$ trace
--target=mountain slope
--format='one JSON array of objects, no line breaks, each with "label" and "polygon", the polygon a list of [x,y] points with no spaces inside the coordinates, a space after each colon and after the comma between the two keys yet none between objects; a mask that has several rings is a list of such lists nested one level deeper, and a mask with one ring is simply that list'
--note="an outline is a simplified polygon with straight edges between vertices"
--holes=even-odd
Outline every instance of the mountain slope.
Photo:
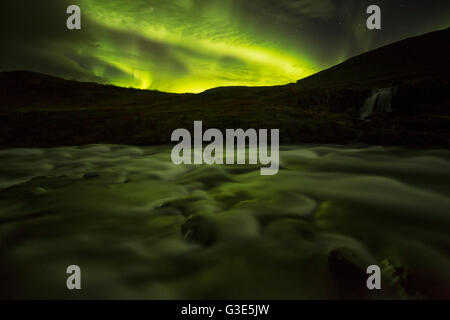
[{"label": "mountain slope", "polygon": [[298,81],[302,86],[313,87],[370,87],[400,85],[404,83],[411,83],[422,81],[448,80],[450,72],[450,28],[444,30],[432,32],[427,34],[403,40],[354,57],[338,65]]},{"label": "mountain slope", "polygon": [[[129,89],[112,86],[66,80],[27,71],[0,72],[0,147],[35,147],[100,143],[147,145],[156,144],[168,144],[173,130],[181,127],[191,129],[195,120],[202,120],[205,128],[279,128],[282,143],[365,143],[387,145],[403,145],[423,147],[450,146],[450,110],[449,89],[450,61],[449,41],[450,28],[395,43],[355,57],[341,64],[300,81],[296,84],[270,87],[231,87],[210,89],[200,94],[177,94],[146,90]],[[367,122],[360,119],[360,110],[375,88],[391,88],[392,113],[376,111]]]}]

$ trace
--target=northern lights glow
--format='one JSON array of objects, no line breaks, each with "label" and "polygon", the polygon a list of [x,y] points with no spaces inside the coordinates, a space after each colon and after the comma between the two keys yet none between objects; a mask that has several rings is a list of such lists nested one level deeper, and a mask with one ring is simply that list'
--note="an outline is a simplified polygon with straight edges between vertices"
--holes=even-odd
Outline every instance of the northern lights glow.
[{"label": "northern lights glow", "polygon": [[[369,49],[409,36],[448,26],[448,13],[441,7],[449,2],[438,0],[429,5],[424,1],[379,1],[384,11],[384,28],[382,32],[374,33],[365,29],[365,7],[371,1],[293,0],[125,0],[48,0],[34,1],[17,0],[2,2],[0,27],[7,31],[0,46],[0,70],[29,70],[77,80],[110,83],[120,86],[175,92],[199,92],[218,86],[254,86],[277,85],[293,82]],[[71,4],[79,4],[82,14],[82,30],[70,31],[65,28],[66,7]],[[419,24],[414,18],[419,15],[427,15]],[[406,6],[410,11],[401,12]]]},{"label": "northern lights glow", "polygon": [[[139,39],[131,38],[119,42],[105,36],[99,46],[91,52],[103,61],[125,72],[130,77],[111,79],[112,83],[122,86],[129,86],[145,89],[155,89],[173,92],[200,92],[212,87],[235,85],[246,85],[259,86],[289,83],[314,73],[317,69],[309,59],[301,58],[298,53],[291,53],[272,40],[264,40],[241,27],[239,23],[231,24],[233,17],[229,2],[209,1],[199,5],[200,1],[183,0],[169,1],[155,1],[149,6],[143,6],[142,2],[137,1],[130,4],[126,1],[104,2],[85,0],[81,3],[89,19],[106,28],[120,33],[122,29],[137,35]],[[152,59],[153,52],[146,51],[144,46],[153,46],[154,49],[167,51],[167,61],[156,61]],[[107,76],[103,70],[97,70],[96,76],[101,77]],[[120,10],[126,6],[129,10]]]}]

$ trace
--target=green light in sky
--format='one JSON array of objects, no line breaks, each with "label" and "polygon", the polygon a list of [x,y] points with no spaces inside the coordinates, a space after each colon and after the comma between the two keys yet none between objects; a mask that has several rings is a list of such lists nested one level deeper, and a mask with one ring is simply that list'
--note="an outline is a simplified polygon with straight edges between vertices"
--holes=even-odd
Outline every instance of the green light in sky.
[{"label": "green light in sky", "polygon": [[[99,27],[95,37],[98,45],[81,48],[78,53],[94,56],[124,73],[120,75],[110,75],[103,67],[93,70],[96,76],[103,77],[115,85],[173,92],[200,92],[210,88],[221,86],[254,86],[277,85],[292,82],[316,72],[314,64],[284,43],[274,35],[258,33],[245,25],[243,17],[236,17],[230,2],[185,0],[145,1],[111,1],[83,0],[82,6],[84,14]],[[101,30],[115,31],[108,33]]]}]

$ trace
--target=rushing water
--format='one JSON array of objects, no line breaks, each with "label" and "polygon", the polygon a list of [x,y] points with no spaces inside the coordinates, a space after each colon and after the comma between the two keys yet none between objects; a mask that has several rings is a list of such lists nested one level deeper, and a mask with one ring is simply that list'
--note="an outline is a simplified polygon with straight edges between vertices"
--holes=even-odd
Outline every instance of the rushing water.
[{"label": "rushing water", "polygon": [[[235,298],[437,298],[450,296],[450,151],[413,151],[381,147],[359,148],[320,146],[285,146],[281,148],[281,169],[277,176],[261,176],[257,166],[174,166],[170,160],[170,147],[92,146],[42,149],[7,149],[0,152],[0,298],[135,298],[158,299]],[[383,276],[381,291],[369,292],[366,287],[366,267],[373,264],[380,265]],[[82,291],[66,290],[66,268],[74,263],[82,269]]]},{"label": "rushing water", "polygon": [[391,112],[392,110],[391,104],[392,98],[392,88],[384,88],[382,89],[377,89],[373,91],[371,95],[366,101],[360,111],[362,120],[370,116],[375,112]]}]

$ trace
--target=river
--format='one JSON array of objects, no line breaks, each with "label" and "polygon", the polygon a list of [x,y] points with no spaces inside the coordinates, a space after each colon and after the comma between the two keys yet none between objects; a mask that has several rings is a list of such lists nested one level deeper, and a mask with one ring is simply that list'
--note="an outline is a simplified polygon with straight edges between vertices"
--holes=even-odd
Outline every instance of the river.
[{"label": "river", "polygon": [[[280,146],[280,172],[274,176],[260,176],[259,166],[175,165],[170,161],[170,148],[165,146],[145,147],[109,145],[32,149],[0,149],[0,298],[68,298],[175,299],[240,299],[433,298],[450,298],[450,152],[445,150],[414,151],[399,148],[290,145]],[[382,272],[382,290],[369,291],[366,287],[366,267],[378,264]],[[66,287],[66,267],[77,264],[81,269],[82,291],[69,291]]]}]

